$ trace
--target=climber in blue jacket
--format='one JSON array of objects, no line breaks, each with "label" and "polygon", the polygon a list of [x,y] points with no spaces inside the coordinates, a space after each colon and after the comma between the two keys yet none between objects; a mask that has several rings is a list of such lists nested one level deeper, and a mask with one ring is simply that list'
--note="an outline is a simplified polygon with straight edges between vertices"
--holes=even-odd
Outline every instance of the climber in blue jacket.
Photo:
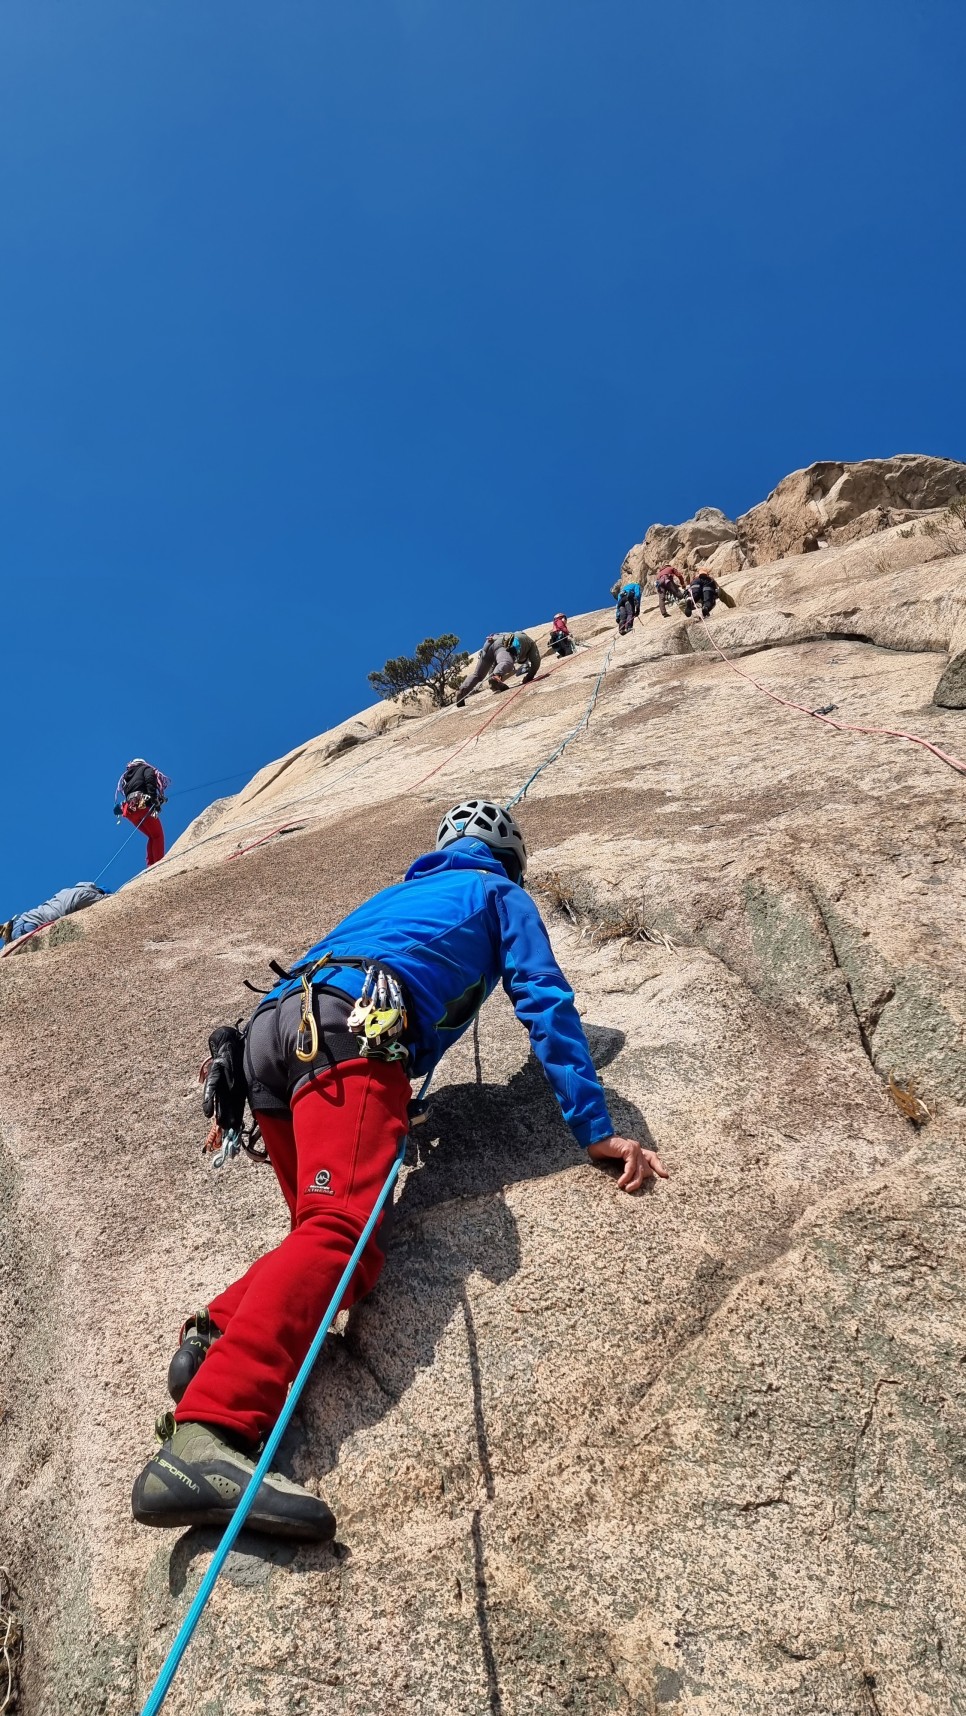
[{"label": "climber in blue jacket", "polygon": [[[568,984],[555,959],[540,913],[522,886],[527,858],[522,832],[507,810],[474,798],[456,805],[440,823],[435,851],[417,858],[402,882],[376,894],[317,942],[258,1006],[243,1033],[225,1026],[212,1033],[204,1096],[211,1149],[241,1127],[247,1097],[291,1215],[291,1231],[282,1243],[186,1323],[167,1378],[176,1406],[173,1429],[134,1485],[133,1514],[144,1525],[226,1524],[254,1468],[252,1456],[272,1427],[409,1127],[410,1077],[424,1079],[466,1030],[501,979],[575,1138],[593,1159],[621,1162],[618,1186],[629,1193],[666,1172],[657,1154],[615,1132]],[[325,1539],[336,1530],[325,1502],[276,1473],[267,1475],[248,1519],[251,1528],[294,1537]],[[376,1228],[341,1304],[348,1306],[372,1288],[384,1263]]]}]

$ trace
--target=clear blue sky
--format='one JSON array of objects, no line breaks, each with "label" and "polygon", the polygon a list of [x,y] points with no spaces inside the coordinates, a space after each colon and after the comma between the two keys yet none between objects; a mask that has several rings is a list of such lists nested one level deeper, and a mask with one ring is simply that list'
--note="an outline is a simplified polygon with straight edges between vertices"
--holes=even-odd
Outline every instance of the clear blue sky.
[{"label": "clear blue sky", "polygon": [[[705,503],[740,512],[791,469],[814,460],[921,450],[966,457],[964,10],[960,0],[713,0],[392,0],[6,0],[0,12],[0,515],[4,582],[2,916],[97,872],[119,842],[110,812],[115,779],[130,755],[148,755],[174,780],[167,827],[173,835],[220,789],[183,790],[257,767],[371,700],[365,672],[428,634],[454,629],[474,648],[487,630],[602,604],[625,551],[653,520],[676,521]],[[144,861],[139,836],[104,879],[118,884]]]}]

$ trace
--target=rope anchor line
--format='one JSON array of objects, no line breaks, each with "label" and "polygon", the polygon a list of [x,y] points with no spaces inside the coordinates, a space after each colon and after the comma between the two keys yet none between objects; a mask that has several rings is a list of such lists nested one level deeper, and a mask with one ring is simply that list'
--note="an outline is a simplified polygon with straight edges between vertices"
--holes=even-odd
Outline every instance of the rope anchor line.
[{"label": "rope anchor line", "polygon": [[700,617],[713,649],[730,669],[780,705],[797,711],[836,730],[876,736],[887,736],[921,746],[954,770],[966,776],[966,761],[951,755],[923,736],[881,726],[866,726],[832,719],[825,709],[813,709],[781,695],[760,682],[733,662],[718,643],[702,613]]},{"label": "rope anchor line", "polygon": [[544,761],[540,763],[514,795],[505,802],[504,809],[508,811],[513,809],[526,795],[536,780],[542,772],[561,757],[568,746],[579,734],[587,729],[599,696],[601,685],[618,642],[616,638],[610,645],[599,672],[585,710],[580,720],[562,739]]}]

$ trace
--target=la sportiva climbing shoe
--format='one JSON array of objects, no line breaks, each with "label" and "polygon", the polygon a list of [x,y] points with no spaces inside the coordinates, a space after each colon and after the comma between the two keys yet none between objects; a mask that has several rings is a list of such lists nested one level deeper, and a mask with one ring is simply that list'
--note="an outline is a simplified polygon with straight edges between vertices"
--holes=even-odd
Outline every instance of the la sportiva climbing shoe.
[{"label": "la sportiva climbing shoe", "polygon": [[[229,1522],[255,1468],[255,1462],[232,1445],[219,1427],[198,1423],[177,1425],[136,1479],[132,1494],[132,1513],[137,1523],[157,1527],[224,1526]],[[269,1472],[261,1483],[245,1526],[255,1532],[308,1541],[328,1541],[335,1535],[336,1518],[322,1500],[278,1472]]]},{"label": "la sportiva climbing shoe", "polygon": [[207,1309],[201,1309],[185,1322],[181,1330],[179,1346],[170,1363],[167,1378],[168,1393],[176,1403],[180,1401],[201,1365],[213,1341],[223,1332],[213,1324]]}]

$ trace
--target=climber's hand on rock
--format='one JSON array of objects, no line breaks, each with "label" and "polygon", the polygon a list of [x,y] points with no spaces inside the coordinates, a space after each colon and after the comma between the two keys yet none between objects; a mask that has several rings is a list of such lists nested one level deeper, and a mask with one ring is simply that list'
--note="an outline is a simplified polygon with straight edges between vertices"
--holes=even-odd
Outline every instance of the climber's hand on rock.
[{"label": "climber's hand on rock", "polygon": [[646,1149],[635,1140],[615,1136],[589,1146],[587,1154],[595,1161],[614,1159],[623,1161],[624,1167],[617,1181],[618,1188],[630,1193],[639,1190],[645,1182],[653,1178],[669,1179],[668,1173],[656,1152]]}]

